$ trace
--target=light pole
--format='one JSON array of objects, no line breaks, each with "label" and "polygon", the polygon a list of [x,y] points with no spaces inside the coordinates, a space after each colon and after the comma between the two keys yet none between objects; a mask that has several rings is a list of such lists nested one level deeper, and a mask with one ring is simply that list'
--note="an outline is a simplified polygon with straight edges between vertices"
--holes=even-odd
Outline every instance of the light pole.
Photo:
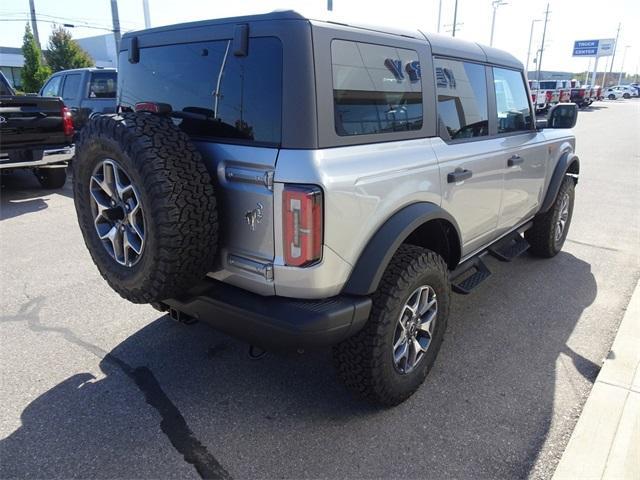
[{"label": "light pole", "polygon": [[528,51],[527,49],[526,68],[528,72],[528,70],[530,57],[532,42],[534,27],[535,23],[541,21],[540,19],[533,19],[531,23],[530,35],[529,42]]},{"label": "light pole", "polygon": [[[621,27],[621,23],[619,23],[614,43],[614,48],[611,59],[611,63],[610,65],[608,74],[610,75],[612,74],[614,59],[615,61],[615,56],[617,48],[618,40]],[[603,78],[603,89],[606,88],[607,71],[605,70]]]},{"label": "light pole", "polygon": [[493,12],[491,28],[490,41],[489,46],[493,46],[494,31],[496,15],[498,7],[502,5],[506,5],[508,3],[502,0],[493,0],[492,2]]},{"label": "light pole", "polygon": [[442,0],[439,0],[438,15],[437,33],[440,33],[441,27],[441,22],[442,4]]},{"label": "light pole", "polygon": [[457,16],[458,4],[458,0],[455,0],[454,11],[453,23],[452,30],[452,36],[455,37],[457,24]]},{"label": "light pole", "polygon": [[331,0],[327,0],[327,10],[329,11],[333,11],[333,1]]},{"label": "light pole", "polygon": [[620,85],[622,80],[624,65],[626,54],[627,49],[630,48],[630,45],[625,45],[624,49],[623,54],[620,72],[618,80],[618,85]]}]

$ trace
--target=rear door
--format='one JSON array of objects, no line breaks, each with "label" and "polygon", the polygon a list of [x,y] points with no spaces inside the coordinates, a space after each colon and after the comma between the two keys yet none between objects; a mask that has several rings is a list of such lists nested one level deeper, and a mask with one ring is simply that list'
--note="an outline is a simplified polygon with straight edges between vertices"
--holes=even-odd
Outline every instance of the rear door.
[{"label": "rear door", "polygon": [[531,217],[537,210],[541,198],[545,175],[547,153],[543,135],[535,130],[535,120],[527,94],[524,78],[521,71],[504,68],[491,67],[494,98],[489,110],[495,121],[496,134],[500,152],[498,157],[499,165],[504,174],[504,189],[498,229],[500,233]]},{"label": "rear door", "polygon": [[439,163],[442,189],[442,206],[457,220],[463,242],[462,255],[468,255],[496,237],[502,192],[504,169],[499,145],[496,140],[490,138],[488,77],[485,65],[456,59],[434,58],[437,96],[437,106],[440,134],[432,144]]}]

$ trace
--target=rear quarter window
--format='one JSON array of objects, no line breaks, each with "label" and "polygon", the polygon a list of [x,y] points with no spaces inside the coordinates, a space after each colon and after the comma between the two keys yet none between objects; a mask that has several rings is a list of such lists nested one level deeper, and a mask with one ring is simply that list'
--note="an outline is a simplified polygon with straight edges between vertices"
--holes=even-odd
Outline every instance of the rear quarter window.
[{"label": "rear quarter window", "polygon": [[121,54],[118,78],[119,86],[119,104],[120,108],[134,110],[137,102],[165,103],[171,106],[175,123],[189,136],[207,139],[219,139],[242,143],[280,144],[281,138],[282,94],[282,46],[280,40],[274,37],[249,38],[248,56],[233,56],[233,40],[224,40],[144,48],[140,49],[139,63],[132,64],[128,62],[127,51]]},{"label": "rear quarter window", "polygon": [[91,74],[88,94],[89,98],[94,98],[98,99],[103,98],[116,98],[117,84],[117,72],[95,72]]},{"label": "rear quarter window", "polygon": [[402,131],[421,130],[423,121],[421,71],[417,52],[408,49],[343,40],[333,40],[331,45],[334,111],[336,133],[341,136],[384,133]]}]

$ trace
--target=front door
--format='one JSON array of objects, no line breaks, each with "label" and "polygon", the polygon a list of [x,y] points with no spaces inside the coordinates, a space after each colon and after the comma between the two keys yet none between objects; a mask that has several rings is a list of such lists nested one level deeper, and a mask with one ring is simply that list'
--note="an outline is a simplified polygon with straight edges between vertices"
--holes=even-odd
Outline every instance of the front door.
[{"label": "front door", "polygon": [[536,131],[532,114],[523,77],[520,71],[496,67],[492,67],[493,85],[495,96],[497,123],[497,133],[499,144],[501,168],[504,173],[504,187],[498,229],[500,234],[532,217],[538,210],[543,188],[546,168],[546,160],[548,156],[543,134]]}]

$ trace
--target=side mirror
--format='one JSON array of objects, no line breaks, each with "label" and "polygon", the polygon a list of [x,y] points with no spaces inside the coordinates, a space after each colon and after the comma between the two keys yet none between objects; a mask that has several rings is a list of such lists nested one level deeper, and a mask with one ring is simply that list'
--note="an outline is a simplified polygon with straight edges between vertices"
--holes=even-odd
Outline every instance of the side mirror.
[{"label": "side mirror", "polygon": [[576,125],[578,113],[578,106],[574,103],[558,103],[550,109],[546,121],[546,128],[572,128]]}]

